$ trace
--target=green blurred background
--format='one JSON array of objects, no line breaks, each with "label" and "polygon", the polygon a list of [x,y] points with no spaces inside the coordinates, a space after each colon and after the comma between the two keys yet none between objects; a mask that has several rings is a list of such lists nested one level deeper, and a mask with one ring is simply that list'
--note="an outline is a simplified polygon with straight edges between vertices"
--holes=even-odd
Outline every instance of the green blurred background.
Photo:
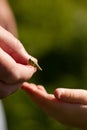
[{"label": "green blurred background", "polygon": [[[19,38],[22,42],[27,51],[32,55],[38,59],[40,65],[43,69],[43,71],[41,72],[37,72],[29,81],[29,82],[33,82],[37,84],[43,84],[49,93],[53,93],[55,89],[56,88],[60,87],[71,88],[79,88],[86,89],[87,85],[87,1],[83,0],[84,1],[78,0],[23,0],[9,0],[9,2],[12,8],[17,21],[19,36]],[[3,100],[7,118],[8,128],[10,130],[46,130],[77,130],[77,129],[70,127],[64,126],[53,119],[47,115],[34,103],[32,101],[26,93],[21,90],[19,90],[19,91]]]}]

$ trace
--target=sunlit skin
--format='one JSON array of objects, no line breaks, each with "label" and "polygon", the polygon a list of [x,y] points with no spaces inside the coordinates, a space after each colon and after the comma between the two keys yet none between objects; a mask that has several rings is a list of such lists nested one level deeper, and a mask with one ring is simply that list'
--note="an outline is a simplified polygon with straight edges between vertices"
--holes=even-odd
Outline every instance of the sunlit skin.
[{"label": "sunlit skin", "polygon": [[[36,104],[44,110],[47,114],[51,116],[59,122],[64,124],[67,125],[72,125],[70,126],[81,128],[86,130],[87,128],[87,92],[86,90],[68,89],[59,89],[59,88],[55,90],[54,94],[48,94],[44,87],[40,85],[30,84],[24,81],[31,78],[32,76],[36,71],[37,67],[33,66],[36,65],[37,65],[37,60],[33,57],[28,54],[24,48],[21,42],[13,36],[17,36],[17,30],[15,20],[12,12],[7,0],[0,0],[0,25],[3,27],[0,27],[0,98],[4,98],[18,90],[20,88],[24,89]],[[29,64],[27,64],[30,58],[32,60],[34,64],[35,65]]]},{"label": "sunlit skin", "polygon": [[7,0],[0,0],[0,99],[3,98],[4,98],[18,90],[22,85],[23,82],[32,77],[36,70],[36,68],[29,64],[27,64],[29,58],[33,58],[32,59],[36,64],[37,62],[37,60],[28,54],[24,48],[21,42],[17,39],[14,37],[18,37],[17,28],[16,22],[11,8]]},{"label": "sunlit skin", "polygon": [[54,94],[48,94],[44,87],[40,85],[38,85],[32,84],[25,82],[22,87],[22,89],[26,91],[33,101],[49,115],[51,116],[59,122],[66,125],[83,129],[87,129],[87,92],[86,90],[76,89],[67,89],[59,88],[54,91]]},{"label": "sunlit skin", "polygon": [[11,94],[17,90],[21,87],[23,82],[31,78],[34,73],[36,72],[36,68],[29,64],[27,64],[29,58],[32,58],[34,62],[38,63],[37,62],[37,60],[33,57],[27,53],[22,44],[19,40],[15,38],[12,34],[1,27],[0,28],[0,98],[5,98],[7,96]]}]

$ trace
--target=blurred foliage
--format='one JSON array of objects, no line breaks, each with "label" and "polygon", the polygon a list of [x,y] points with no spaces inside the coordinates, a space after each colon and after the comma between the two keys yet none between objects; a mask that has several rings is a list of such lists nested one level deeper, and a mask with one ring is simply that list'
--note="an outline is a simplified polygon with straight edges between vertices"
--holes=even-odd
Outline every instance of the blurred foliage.
[{"label": "blurred foliage", "polygon": [[[38,58],[40,66],[43,68],[43,72],[39,72],[35,74],[29,82],[33,82],[37,84],[43,84],[47,90],[49,92],[53,93],[54,89],[58,87],[75,88],[82,88],[86,89],[87,83],[87,27],[87,1],[83,0],[84,1],[78,0],[24,0],[9,0],[9,2],[12,8],[17,21],[19,34],[19,38],[28,52],[35,57]],[[4,100],[4,104],[7,116],[7,118],[9,130],[29,130],[27,129],[36,130],[59,130],[57,129],[64,130],[75,130],[77,129],[65,126],[64,126],[49,117],[37,107],[25,93],[21,90],[10,96]]]}]

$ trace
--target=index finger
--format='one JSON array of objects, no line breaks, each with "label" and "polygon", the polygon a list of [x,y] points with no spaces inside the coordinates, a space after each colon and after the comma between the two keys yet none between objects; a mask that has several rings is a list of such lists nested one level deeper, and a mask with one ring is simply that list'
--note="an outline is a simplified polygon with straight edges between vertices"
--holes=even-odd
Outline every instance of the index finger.
[{"label": "index finger", "polygon": [[[0,26],[0,47],[7,53],[13,57],[16,62],[24,64],[27,64],[27,60],[33,56],[30,56],[26,51],[21,42],[16,38],[9,32]],[[35,58],[34,59],[35,61]]]}]

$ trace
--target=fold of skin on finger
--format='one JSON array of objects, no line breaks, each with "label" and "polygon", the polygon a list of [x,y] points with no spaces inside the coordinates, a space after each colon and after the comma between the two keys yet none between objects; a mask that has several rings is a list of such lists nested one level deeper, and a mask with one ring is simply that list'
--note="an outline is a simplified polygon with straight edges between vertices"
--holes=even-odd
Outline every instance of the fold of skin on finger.
[{"label": "fold of skin on finger", "polygon": [[34,73],[36,72],[36,68],[32,67],[34,66],[28,65],[23,65],[15,62],[14,59],[13,60],[11,56],[10,56],[0,48],[0,80],[4,81],[6,83],[14,83],[27,80],[31,78]]},{"label": "fold of skin on finger", "polygon": [[7,31],[3,28],[0,26],[0,47],[6,52],[13,57],[16,62],[18,63],[25,64],[26,65],[29,58],[32,58],[33,60],[33,61],[37,62],[36,58],[35,58],[28,54],[20,41],[14,37],[11,33]]},{"label": "fold of skin on finger", "polygon": [[21,88],[22,84],[22,83],[8,84],[4,83],[0,81],[0,86],[3,86],[1,87],[0,88],[0,99],[6,98],[8,96],[12,94],[16,91]]},{"label": "fold of skin on finger", "polygon": [[87,91],[82,89],[67,89],[63,88],[60,88],[56,89],[54,93],[55,97],[65,102],[72,103],[77,103],[87,105]]},{"label": "fold of skin on finger", "polygon": [[34,102],[36,102],[36,104],[37,104],[47,113],[59,122],[69,126],[81,128],[87,128],[87,105],[78,104],[74,104],[62,102],[60,100],[56,99],[54,95],[50,94],[47,93],[45,89],[44,91],[44,89],[41,85],[42,88],[40,90],[40,85],[39,87],[33,84],[23,83],[23,84],[22,88],[27,92]]}]

